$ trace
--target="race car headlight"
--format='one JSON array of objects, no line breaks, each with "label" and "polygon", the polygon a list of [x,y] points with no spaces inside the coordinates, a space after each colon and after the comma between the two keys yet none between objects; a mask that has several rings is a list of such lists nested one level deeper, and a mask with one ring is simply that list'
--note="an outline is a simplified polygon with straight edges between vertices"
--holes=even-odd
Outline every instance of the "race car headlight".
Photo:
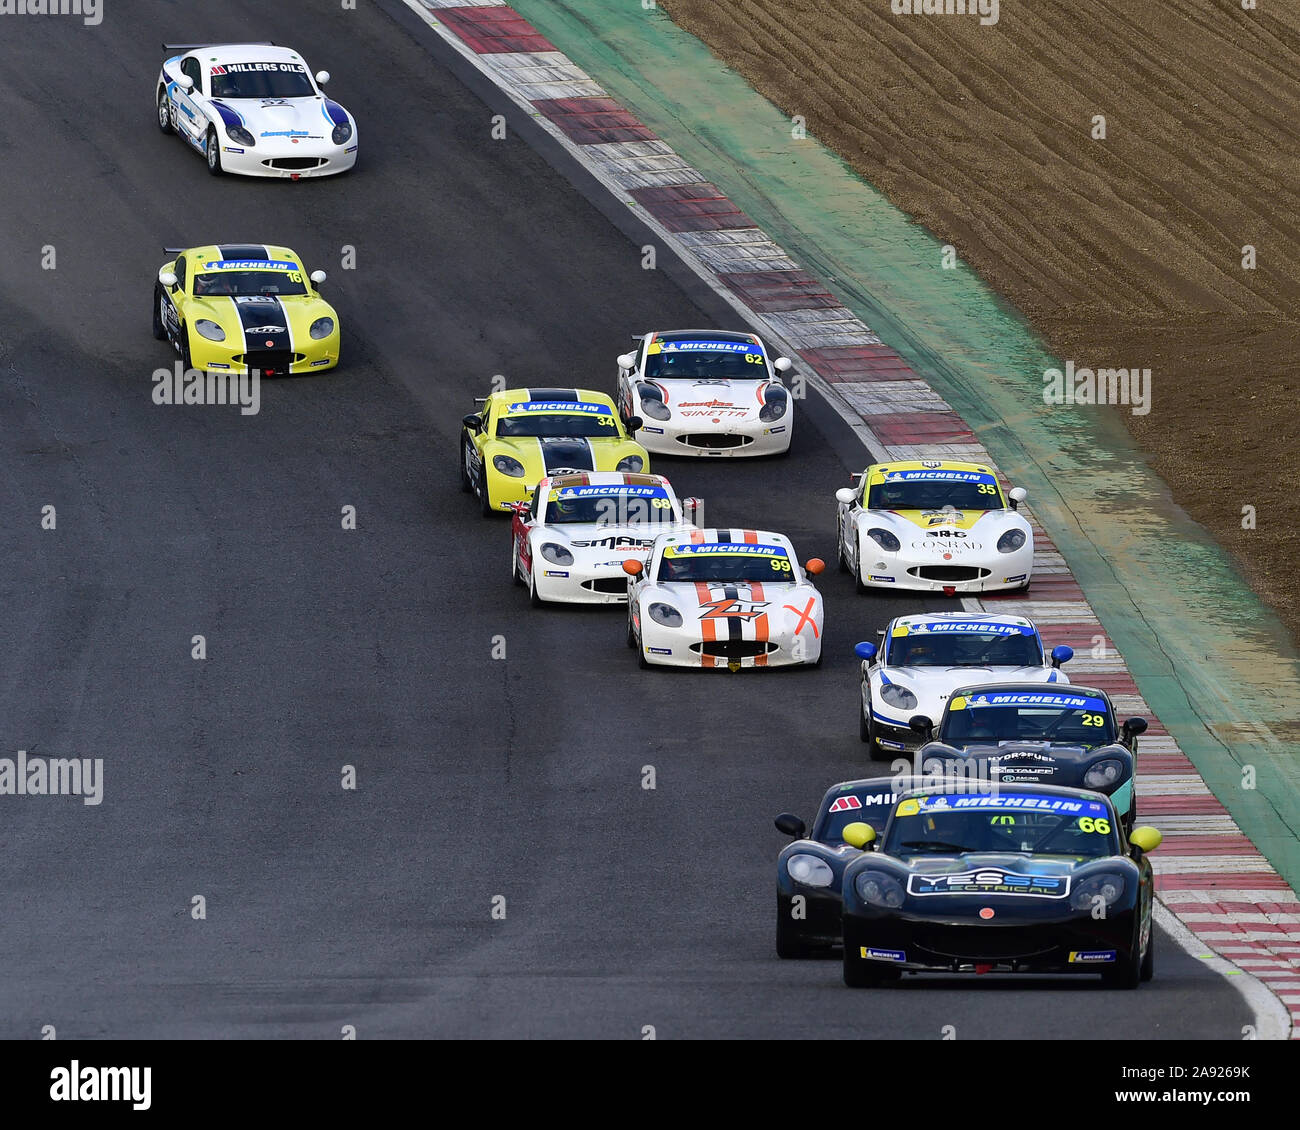
[{"label": "race car headlight", "polygon": [[882,871],[868,870],[860,873],[855,880],[855,887],[859,896],[867,905],[890,908],[896,908],[902,905],[905,896],[902,884],[892,876]]},{"label": "race car headlight", "polygon": [[645,464],[643,458],[638,455],[633,455],[620,460],[616,466],[616,471],[621,472],[639,472],[643,469]]},{"label": "race car headlight", "polygon": [[671,418],[672,413],[661,400],[654,398],[645,398],[640,401],[640,411],[642,416],[661,421],[665,421]]},{"label": "race car headlight", "polygon": [[1089,877],[1078,885],[1070,898],[1071,906],[1077,910],[1092,910],[1096,904],[1096,899],[1100,898],[1105,906],[1109,907],[1121,898],[1125,890],[1125,881],[1122,875],[1115,873],[1105,873]]},{"label": "race car headlight", "polygon": [[786,413],[788,406],[788,397],[784,388],[779,386],[769,386],[765,394],[765,401],[759,413],[759,418],[766,422],[774,421],[780,418]]},{"label": "race car headlight", "polygon": [[897,684],[891,683],[883,685],[880,691],[880,699],[890,705],[902,710],[910,710],[916,708],[919,700],[911,690]]},{"label": "race car headlight", "polygon": [[501,473],[511,477],[522,477],[526,473],[522,463],[512,457],[505,455],[495,455],[492,461],[494,468]]},{"label": "race car headlight", "polygon": [[332,318],[326,317],[322,317],[313,322],[309,329],[311,339],[320,340],[328,337],[334,332],[335,324]]},{"label": "race car headlight", "polygon": [[670,605],[656,602],[649,605],[648,612],[652,620],[664,626],[674,628],[682,626],[683,621],[681,613]]},{"label": "race car headlight", "polygon": [[240,126],[227,127],[227,133],[230,139],[248,147],[254,147],[256,142],[254,137],[251,132]]},{"label": "race car headlight", "polygon": [[868,531],[868,536],[887,552],[898,552],[901,547],[899,540],[892,532],[882,528],[873,528]]},{"label": "race car headlight", "polygon": [[202,319],[195,322],[195,329],[203,338],[215,342],[221,342],[225,340],[226,336],[225,332],[220,325],[210,320]]},{"label": "race car headlight", "polygon": [[1084,776],[1083,783],[1086,788],[1098,790],[1105,789],[1118,783],[1123,776],[1124,768],[1123,763],[1116,759],[1106,759],[1098,762],[1089,767]]},{"label": "race car headlight", "polygon": [[997,543],[997,550],[1002,553],[1011,553],[1023,547],[1026,541],[1025,533],[1019,529],[1013,529],[1005,532],[999,539]]},{"label": "race car headlight", "polygon": [[826,887],[833,883],[834,873],[831,867],[823,860],[808,854],[795,854],[787,860],[786,866],[791,879],[804,885],[815,887]]},{"label": "race car headlight", "polygon": [[345,121],[334,128],[331,137],[334,144],[339,145],[346,143],[352,136],[352,127],[350,122]]},{"label": "race car headlight", "polygon": [[548,561],[558,565],[572,565],[574,558],[570,551],[563,546],[556,543],[544,543],[540,549],[541,555]]}]

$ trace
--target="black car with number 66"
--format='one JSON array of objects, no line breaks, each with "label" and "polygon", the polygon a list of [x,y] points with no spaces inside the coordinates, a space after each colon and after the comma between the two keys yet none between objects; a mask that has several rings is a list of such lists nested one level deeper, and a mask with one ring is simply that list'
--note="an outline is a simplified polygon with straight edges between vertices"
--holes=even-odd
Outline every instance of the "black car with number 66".
[{"label": "black car with number 66", "polygon": [[1132,989],[1153,974],[1153,872],[1146,855],[1161,843],[1158,830],[1138,827],[1126,840],[1111,799],[1092,791],[1034,784],[998,785],[968,792],[964,782],[949,782],[937,789],[917,789],[900,795],[881,835],[867,823],[850,824],[840,832],[848,844],[866,849],[842,870],[843,979],[851,987],[873,987],[898,978],[902,972],[1101,974],[1105,984]]}]

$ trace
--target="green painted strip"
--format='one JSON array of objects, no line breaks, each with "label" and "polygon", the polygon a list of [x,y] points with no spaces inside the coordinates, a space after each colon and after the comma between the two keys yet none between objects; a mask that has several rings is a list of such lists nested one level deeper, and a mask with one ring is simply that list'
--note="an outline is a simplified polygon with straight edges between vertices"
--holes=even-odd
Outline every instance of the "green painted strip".
[{"label": "green painted strip", "polygon": [[[1023,320],[964,266],[942,270],[941,245],[815,140],[795,140],[789,120],[657,9],[628,0],[513,0],[514,7],[724,191],[897,351],[966,419],[1002,470],[1030,492],[1033,509],[1057,543],[1145,697],[1233,817],[1294,889],[1300,885],[1300,657],[1276,617],[1242,586],[1228,557],[1173,502],[1113,410],[1043,405],[1043,370],[1059,365]],[[1177,394],[1154,373],[1155,399]],[[1242,787],[1246,766],[1253,766],[1255,789]],[[1224,499],[1234,510],[1248,500]]]}]

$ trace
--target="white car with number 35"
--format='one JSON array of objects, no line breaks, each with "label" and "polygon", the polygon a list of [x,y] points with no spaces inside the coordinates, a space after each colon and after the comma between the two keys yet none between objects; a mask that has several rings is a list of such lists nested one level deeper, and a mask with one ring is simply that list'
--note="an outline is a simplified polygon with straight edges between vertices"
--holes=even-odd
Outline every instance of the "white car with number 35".
[{"label": "white car with number 35", "polygon": [[647,561],[627,560],[623,569],[630,575],[627,643],[637,652],[641,666],[658,665],[731,669],[821,664],[824,602],[810,578],[822,572],[825,564],[814,557],[801,566],[788,537],[763,530],[705,528],[658,538]]},{"label": "white car with number 35", "polygon": [[155,87],[156,121],[162,133],[174,132],[205,158],[209,172],[215,176],[227,173],[291,179],[324,177],[352,169],[358,152],[357,125],[347,110],[320,92],[330,76],[324,70],[312,75],[302,57],[292,50],[267,43],[167,45],[163,48],[177,52],[164,61]]},{"label": "white car with number 35", "polygon": [[1031,525],[1016,509],[1026,496],[1024,488],[1014,488],[1005,495],[996,475],[989,466],[948,460],[892,462],[873,465],[856,477],[858,484],[837,491],[838,553],[840,570],[854,572],[858,593],[870,589],[930,591],[947,595],[1028,590],[1033,569],[1034,539]]}]

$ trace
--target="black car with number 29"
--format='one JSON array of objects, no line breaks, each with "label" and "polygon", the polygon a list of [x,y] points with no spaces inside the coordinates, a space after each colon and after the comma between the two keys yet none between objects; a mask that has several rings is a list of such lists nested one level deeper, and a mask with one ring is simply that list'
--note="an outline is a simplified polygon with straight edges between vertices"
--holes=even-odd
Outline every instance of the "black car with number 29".
[{"label": "black car with number 29", "polygon": [[1153,975],[1153,872],[1147,856],[1162,840],[1155,828],[1137,828],[1126,838],[1111,799],[1094,791],[1035,784],[1005,784],[968,791],[960,781],[901,794],[881,834],[868,823],[851,824],[840,831],[846,842],[865,849],[842,872],[843,979],[851,987],[873,987],[898,978],[902,972],[993,973],[1098,973],[1112,987],[1133,988]]}]

